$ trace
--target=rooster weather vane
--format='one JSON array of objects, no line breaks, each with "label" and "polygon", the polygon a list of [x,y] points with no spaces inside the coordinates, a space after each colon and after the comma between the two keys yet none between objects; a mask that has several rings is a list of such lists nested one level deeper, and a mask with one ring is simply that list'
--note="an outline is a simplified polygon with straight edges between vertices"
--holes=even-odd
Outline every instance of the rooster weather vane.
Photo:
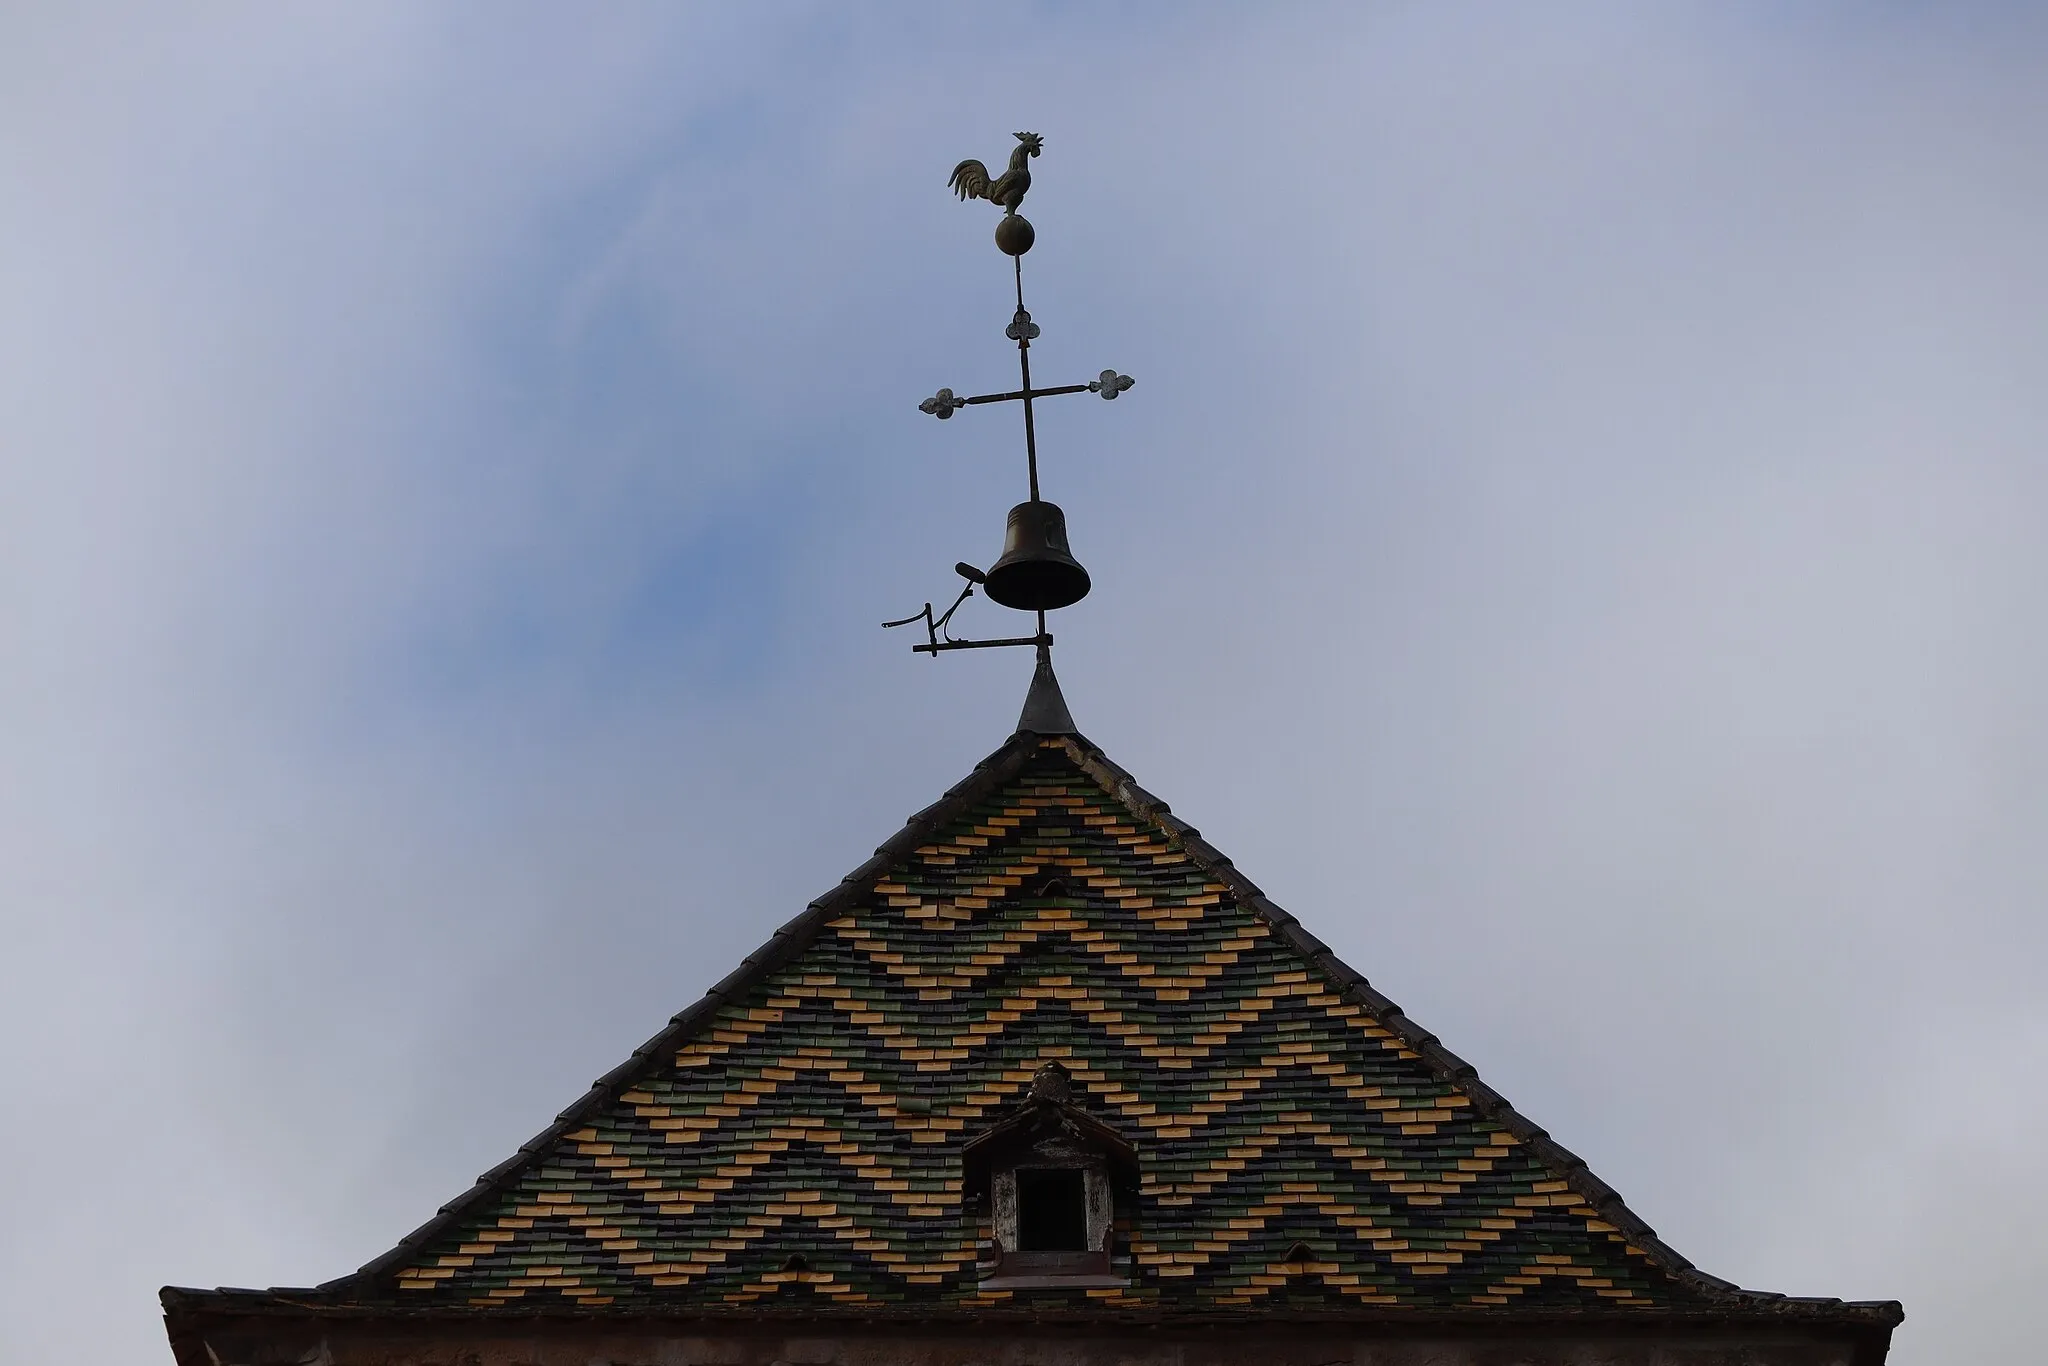
[{"label": "rooster weather vane", "polygon": [[1006,216],[1014,216],[1031,183],[1029,159],[1041,155],[1043,140],[1038,133],[1020,132],[1015,135],[1021,145],[1013,151],[1006,173],[991,182],[986,165],[977,159],[965,159],[955,167],[949,182],[962,201],[974,198],[986,199],[1004,209]]},{"label": "rooster weather vane", "polygon": [[[1017,344],[1022,382],[1017,390],[961,397],[945,387],[918,405],[921,411],[943,420],[970,406],[1019,400],[1022,406],[1030,499],[1009,512],[1002,556],[985,572],[963,561],[954,567],[967,584],[944,612],[935,616],[931,602],[910,617],[884,623],[885,629],[923,621],[929,640],[911,648],[934,657],[949,650],[1035,645],[1044,660],[1054,639],[1046,630],[1045,613],[1077,603],[1092,587],[1087,570],[1071,555],[1063,510],[1040,497],[1033,403],[1036,399],[1089,391],[1111,401],[1134,385],[1131,377],[1108,368],[1088,383],[1033,389],[1028,351],[1041,330],[1023,304],[1020,260],[1035,242],[1035,229],[1017,211],[1032,182],[1028,162],[1041,154],[1043,140],[1038,133],[1020,132],[1005,173],[992,179],[984,163],[973,158],[957,164],[948,183],[963,201],[983,198],[1005,210],[994,235],[998,249],[1013,259],[1017,306],[1004,335]],[[981,640],[956,639],[948,629],[952,617],[978,586],[996,604],[1037,614],[1033,635]]]}]

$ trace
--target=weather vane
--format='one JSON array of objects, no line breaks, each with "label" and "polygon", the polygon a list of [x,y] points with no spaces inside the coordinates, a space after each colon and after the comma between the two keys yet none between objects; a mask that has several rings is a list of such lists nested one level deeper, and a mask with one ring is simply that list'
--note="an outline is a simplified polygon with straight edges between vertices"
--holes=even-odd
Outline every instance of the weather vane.
[{"label": "weather vane", "polygon": [[[1017,305],[1005,335],[1017,344],[1022,384],[1014,391],[960,397],[947,387],[919,404],[920,410],[944,420],[965,407],[1020,400],[1023,412],[1029,500],[1010,509],[1002,555],[985,573],[964,561],[954,567],[967,584],[946,610],[935,616],[929,601],[920,613],[884,624],[885,629],[923,621],[929,640],[912,648],[935,658],[941,651],[1035,645],[1043,658],[1053,641],[1045,626],[1045,613],[1074,604],[1091,591],[1088,571],[1071,555],[1063,510],[1040,497],[1033,403],[1036,399],[1089,391],[1111,400],[1134,385],[1131,377],[1107,368],[1088,383],[1033,389],[1028,350],[1041,331],[1023,304],[1020,260],[1035,242],[1035,228],[1016,211],[1032,183],[1028,162],[1041,154],[1043,139],[1036,133],[1021,131],[1005,172],[992,180],[984,163],[972,158],[957,164],[948,183],[962,200],[985,199],[1005,210],[995,232],[996,246],[1013,260]],[[1034,635],[982,640],[957,639],[948,631],[950,620],[978,585],[998,605],[1037,614]]]}]

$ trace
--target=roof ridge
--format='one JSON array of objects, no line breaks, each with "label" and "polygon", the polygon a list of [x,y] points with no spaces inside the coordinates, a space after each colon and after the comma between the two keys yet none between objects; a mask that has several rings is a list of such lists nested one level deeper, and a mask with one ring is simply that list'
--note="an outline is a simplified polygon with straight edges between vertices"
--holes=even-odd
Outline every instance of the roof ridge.
[{"label": "roof ridge", "polygon": [[936,829],[945,825],[1017,773],[1039,745],[1035,737],[1020,731],[981,761],[938,800],[909,817],[902,828],[876,848],[872,856],[774,932],[766,942],[611,1071],[600,1077],[548,1127],[527,1141],[512,1156],[479,1176],[470,1188],[440,1207],[434,1216],[400,1240],[394,1247],[347,1275],[317,1285],[318,1292],[340,1292],[393,1270],[459,1220],[472,1206],[509,1187],[559,1141],[610,1100],[624,1092],[713,1019],[720,1005],[749,991],[813,941],[818,931]]},{"label": "roof ridge", "polygon": [[1274,902],[1225,855],[1096,746],[1077,733],[1046,740],[1068,750],[1075,762],[1120,803],[1171,832],[1192,860],[1231,889],[1237,900],[1271,925],[1351,1002],[1365,1009],[1443,1079],[1515,1138],[1663,1269],[1709,1295],[1771,1302],[1789,1299],[1780,1293],[1750,1290],[1703,1271],[1657,1236],[1654,1229],[1626,1205],[1619,1193],[1591,1171],[1587,1163],[1514,1108],[1506,1098],[1479,1079],[1476,1067],[1452,1052],[1301,925],[1298,919]]}]

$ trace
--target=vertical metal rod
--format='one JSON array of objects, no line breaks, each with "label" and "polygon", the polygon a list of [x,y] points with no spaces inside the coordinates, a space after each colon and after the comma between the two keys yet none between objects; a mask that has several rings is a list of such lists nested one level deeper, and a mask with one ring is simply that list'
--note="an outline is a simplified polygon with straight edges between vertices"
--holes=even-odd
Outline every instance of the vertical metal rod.
[{"label": "vertical metal rod", "polygon": [[[1021,328],[1019,337],[1022,402],[1024,413],[1030,500],[1035,503],[1040,500],[1035,447],[1035,429],[1028,358],[1029,338]],[[1021,286],[1021,256],[1013,257],[1015,270],[1017,307],[1021,316],[1024,307]]]}]

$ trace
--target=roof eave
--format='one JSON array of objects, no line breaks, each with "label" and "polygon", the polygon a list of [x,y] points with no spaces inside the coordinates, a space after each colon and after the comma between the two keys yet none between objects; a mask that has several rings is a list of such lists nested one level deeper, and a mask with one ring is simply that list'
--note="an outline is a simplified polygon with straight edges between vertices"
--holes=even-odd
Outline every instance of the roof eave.
[{"label": "roof eave", "polygon": [[1070,1310],[1063,1306],[906,1306],[899,1310],[751,1306],[727,1309],[664,1307],[643,1302],[603,1306],[506,1304],[486,1306],[418,1305],[340,1299],[322,1287],[257,1289],[164,1287],[159,1295],[167,1320],[190,1324],[239,1316],[360,1321],[480,1322],[491,1321],[573,1322],[592,1319],[655,1324],[715,1324],[736,1327],[759,1323],[823,1323],[947,1329],[1014,1317],[1045,1325],[1173,1325],[1287,1324],[1307,1327],[1371,1323],[1392,1326],[1500,1325],[1569,1327],[1748,1326],[1792,1322],[1820,1327],[1890,1329],[1904,1320],[1898,1301],[1849,1301],[1737,1291],[1714,1304],[1679,1307],[1528,1309],[1482,1306],[1454,1310],[1362,1305],[1346,1310],[1266,1309],[1251,1311],[1114,1308]]}]

